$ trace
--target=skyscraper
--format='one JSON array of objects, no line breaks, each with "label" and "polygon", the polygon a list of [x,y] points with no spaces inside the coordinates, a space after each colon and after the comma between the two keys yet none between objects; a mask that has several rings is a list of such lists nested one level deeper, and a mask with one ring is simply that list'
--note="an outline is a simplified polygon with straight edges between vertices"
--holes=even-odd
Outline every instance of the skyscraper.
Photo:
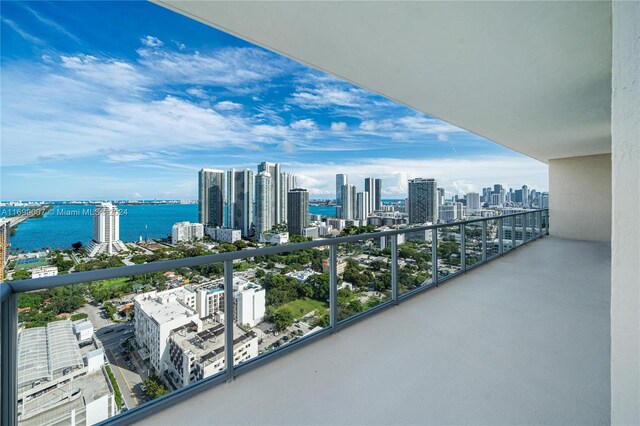
[{"label": "skyscraper", "polygon": [[438,196],[438,200],[437,201],[438,205],[444,205],[445,203],[445,189],[443,188],[437,188]]},{"label": "skyscraper", "polygon": [[342,210],[341,206],[342,196],[342,187],[348,184],[348,175],[344,174],[336,174],[336,202],[337,206],[336,214],[338,217],[342,217]]},{"label": "skyscraper", "polygon": [[370,196],[369,192],[365,191],[357,193],[356,198],[356,211],[355,218],[362,220],[366,220],[371,212],[370,207]]},{"label": "skyscraper", "polygon": [[[287,218],[288,207],[288,192],[293,189],[297,187],[297,178],[295,174],[282,172],[280,175],[280,186],[279,190],[281,218],[281,223],[286,222]],[[274,218],[274,223],[276,223],[275,220]]]},{"label": "skyscraper", "polygon": [[283,223],[286,219],[282,210],[282,194],[281,196],[282,189],[280,175],[280,167],[279,163],[262,162],[258,166],[258,173],[263,172],[268,172],[271,177],[271,204],[273,223]]},{"label": "skyscraper", "polygon": [[374,195],[370,194],[370,197],[373,197],[374,201],[374,211],[381,210],[382,208],[382,201],[381,197],[382,191],[382,179],[377,178],[379,179],[375,179],[375,188],[376,190]]},{"label": "skyscraper", "polygon": [[208,169],[204,168],[199,173],[199,188],[198,192],[199,200],[198,221],[205,226],[220,227],[224,225],[224,195],[225,181],[224,172],[221,170]]},{"label": "skyscraper", "polygon": [[343,185],[341,191],[341,218],[347,220],[351,220],[355,218],[356,200],[356,187],[353,185]]},{"label": "skyscraper", "polygon": [[376,195],[377,191],[376,186],[376,180],[373,178],[365,178],[364,184],[365,188],[365,192],[367,192],[370,194],[369,201],[369,205],[368,209],[371,213],[372,212],[376,209],[375,200]]},{"label": "skyscraper", "polygon": [[274,213],[273,208],[272,195],[273,197],[272,182],[273,179],[269,172],[263,171],[257,174],[255,181],[255,232],[258,237],[264,232],[269,230],[274,226],[273,213]]},{"label": "skyscraper", "polygon": [[239,229],[244,237],[248,237],[252,235],[254,230],[254,178],[253,171],[248,169],[244,170],[237,170],[233,169],[227,172],[228,184],[227,188],[228,196],[228,228]]},{"label": "skyscraper", "polygon": [[427,222],[436,223],[438,220],[437,183],[436,179],[431,179],[417,178],[415,179],[410,179],[408,185],[408,198],[407,202],[408,206],[409,223],[423,223]]},{"label": "skyscraper", "polygon": [[88,256],[92,257],[104,253],[109,255],[128,250],[122,241],[119,240],[119,219],[120,213],[116,206],[108,202],[99,204],[95,209],[94,214],[94,230],[93,239],[87,245],[87,250]]},{"label": "skyscraper", "polygon": [[480,210],[480,197],[479,193],[471,192],[466,194],[466,200],[467,210],[471,211],[475,211]]},{"label": "skyscraper", "polygon": [[522,202],[524,206],[528,206],[530,204],[529,201],[529,190],[527,185],[523,185],[522,188]]},{"label": "skyscraper", "polygon": [[306,189],[296,188],[288,192],[287,202],[288,206],[288,213],[287,218],[288,230],[291,235],[303,235],[303,229],[308,227],[309,222],[308,218],[309,202],[309,195]]}]

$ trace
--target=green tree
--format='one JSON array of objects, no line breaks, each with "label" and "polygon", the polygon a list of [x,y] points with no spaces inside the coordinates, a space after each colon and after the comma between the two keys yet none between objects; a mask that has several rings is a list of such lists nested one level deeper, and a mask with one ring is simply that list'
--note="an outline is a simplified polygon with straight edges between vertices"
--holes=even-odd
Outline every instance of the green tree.
[{"label": "green tree", "polygon": [[31,278],[31,273],[27,270],[18,270],[13,273],[12,280],[22,280]]},{"label": "green tree", "polygon": [[154,399],[164,395],[168,393],[167,389],[157,376],[149,376],[143,382],[146,388],[145,392],[150,398]]},{"label": "green tree", "polygon": [[273,322],[277,330],[282,331],[294,324],[294,315],[289,308],[282,307],[277,310],[273,313]]}]

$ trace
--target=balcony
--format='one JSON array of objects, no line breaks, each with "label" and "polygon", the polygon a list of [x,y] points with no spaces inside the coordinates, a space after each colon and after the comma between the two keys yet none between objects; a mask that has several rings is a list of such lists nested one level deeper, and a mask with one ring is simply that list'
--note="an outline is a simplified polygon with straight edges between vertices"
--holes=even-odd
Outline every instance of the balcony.
[{"label": "balcony", "polygon": [[609,363],[610,251],[608,244],[575,241],[546,237],[407,301],[247,374],[242,374],[231,383],[200,392],[166,409],[156,407],[143,424],[180,424],[187,418],[192,424],[323,424],[607,424],[610,413]]},{"label": "balcony", "polygon": [[[547,237],[549,220],[547,209],[491,218],[367,234],[52,277],[2,285],[3,415],[16,415],[16,294],[20,292],[224,261],[224,312],[233,312],[238,290],[234,260],[314,249],[326,257],[330,277],[328,326],[250,359],[239,354],[251,345],[236,338],[246,332],[235,327],[216,326],[208,336],[219,335],[214,367],[209,359],[199,368],[216,370],[189,384],[188,377],[181,387],[165,396],[108,419],[107,423],[179,424],[187,417],[193,423],[209,423],[212,418],[223,424],[265,423],[362,423],[603,424],[609,419],[609,326],[610,250],[609,245]],[[342,283],[337,266],[345,259],[386,262],[391,277],[390,288],[378,290],[377,303],[354,310],[338,294]],[[237,402],[249,395],[262,395],[255,410],[240,410]],[[406,251],[408,247],[422,252],[421,256]],[[164,376],[178,373],[164,370]],[[6,416],[8,425],[16,421]]]}]

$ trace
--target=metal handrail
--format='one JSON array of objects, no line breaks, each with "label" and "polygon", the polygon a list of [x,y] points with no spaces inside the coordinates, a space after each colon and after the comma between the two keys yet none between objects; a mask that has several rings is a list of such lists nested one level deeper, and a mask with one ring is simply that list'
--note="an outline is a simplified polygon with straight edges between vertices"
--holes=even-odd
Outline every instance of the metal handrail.
[{"label": "metal handrail", "polygon": [[[200,391],[205,388],[227,381],[268,361],[333,333],[355,322],[381,311],[421,292],[430,289],[447,280],[509,252],[547,234],[549,230],[548,209],[533,209],[525,212],[447,223],[360,234],[299,243],[170,260],[48,277],[0,283],[0,326],[1,346],[0,355],[1,377],[0,385],[1,407],[0,424],[15,424],[17,417],[17,367],[18,293],[77,284],[106,279],[149,273],[213,263],[224,263],[226,312],[233,311],[233,260],[243,259],[322,247],[329,247],[330,283],[330,326],[321,331],[305,337],[280,349],[260,356],[240,365],[233,363],[233,339],[232,328],[228,327],[225,334],[225,349],[226,371],[170,393],[160,398],[106,420],[101,424],[127,424]],[[338,321],[337,308],[337,248],[340,244],[390,237],[392,286],[391,299],[342,321]],[[401,295],[398,294],[398,235],[414,233],[431,230],[431,282]],[[455,227],[459,225],[461,258],[460,271],[443,277],[438,272],[438,229]],[[466,266],[466,225],[482,222],[481,259],[472,265]],[[498,238],[498,255],[487,257],[487,223],[492,220],[496,223]],[[510,249],[505,250],[503,236],[504,218],[511,218],[514,226],[511,232],[512,244]],[[521,245],[516,246],[516,216],[523,216],[523,236]],[[528,219],[538,214],[540,231],[536,233],[534,224],[531,237],[527,238]]]},{"label": "metal handrail", "polygon": [[[49,277],[22,280],[5,283],[11,287],[13,292],[19,293],[102,280],[156,272],[160,272],[178,268],[198,266],[203,264],[220,263],[230,260],[246,259],[251,257],[277,254],[345,243],[354,242],[370,239],[437,229],[522,215],[523,213],[510,214],[448,223],[405,228],[393,230],[367,233],[355,235],[323,239],[299,243],[289,244],[207,255],[153,262],[139,265],[133,265],[60,275]],[[540,211],[544,211],[548,209],[538,209],[525,212],[526,214]]]}]

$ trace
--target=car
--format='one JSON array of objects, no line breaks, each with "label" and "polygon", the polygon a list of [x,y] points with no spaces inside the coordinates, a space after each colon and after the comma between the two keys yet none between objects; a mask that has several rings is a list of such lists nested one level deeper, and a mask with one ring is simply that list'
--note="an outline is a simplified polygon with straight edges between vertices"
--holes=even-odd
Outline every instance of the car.
[{"label": "car", "polygon": [[104,334],[108,334],[113,332],[114,330],[112,329],[108,329],[110,330],[106,330],[104,333]]}]

